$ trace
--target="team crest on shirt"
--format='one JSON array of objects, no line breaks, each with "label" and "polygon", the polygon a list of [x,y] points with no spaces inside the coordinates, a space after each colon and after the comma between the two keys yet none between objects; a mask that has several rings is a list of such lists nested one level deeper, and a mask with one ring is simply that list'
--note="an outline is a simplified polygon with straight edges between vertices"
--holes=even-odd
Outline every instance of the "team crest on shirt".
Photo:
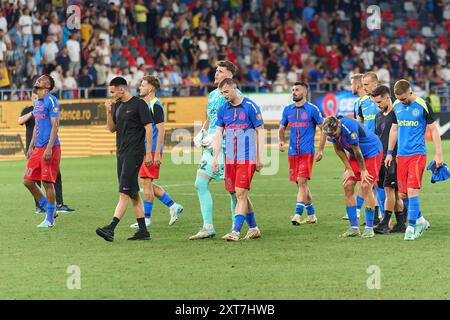
[{"label": "team crest on shirt", "polygon": [[261,114],[257,114],[257,118],[258,120],[262,120],[262,115]]},{"label": "team crest on shirt", "polygon": [[306,112],[303,112],[301,115],[301,119],[304,120],[306,120],[308,116]]},{"label": "team crest on shirt", "polygon": [[354,140],[354,139],[358,139],[356,138],[358,137],[356,133],[351,133],[350,137]]},{"label": "team crest on shirt", "polygon": [[246,115],[245,114],[244,112],[240,112],[239,117],[240,120],[245,120]]},{"label": "team crest on shirt", "polygon": [[415,117],[419,116],[419,112],[420,113],[418,109],[414,109],[412,113],[414,117],[415,115]]},{"label": "team crest on shirt", "polygon": [[54,107],[53,110],[54,113],[57,113],[59,111],[57,107]]}]

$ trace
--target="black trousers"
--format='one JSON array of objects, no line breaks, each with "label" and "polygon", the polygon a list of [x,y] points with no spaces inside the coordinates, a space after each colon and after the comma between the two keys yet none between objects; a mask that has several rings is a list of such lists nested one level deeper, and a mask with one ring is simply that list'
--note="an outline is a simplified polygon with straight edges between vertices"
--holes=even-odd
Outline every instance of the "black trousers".
[{"label": "black trousers", "polygon": [[[61,173],[62,172],[58,171],[58,175],[56,181],[54,185],[55,189],[56,197],[56,203],[57,205],[61,205],[64,203],[63,200],[62,181]],[[41,187],[41,181],[37,181],[38,186]],[[39,203],[35,200],[36,207],[38,207]]]}]

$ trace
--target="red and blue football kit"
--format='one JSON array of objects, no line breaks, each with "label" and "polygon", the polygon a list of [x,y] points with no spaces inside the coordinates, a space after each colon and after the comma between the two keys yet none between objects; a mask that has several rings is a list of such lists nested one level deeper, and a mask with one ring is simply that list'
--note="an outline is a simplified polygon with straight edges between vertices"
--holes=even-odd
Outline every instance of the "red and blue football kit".
[{"label": "red and blue football kit", "polygon": [[250,189],[251,181],[256,168],[257,151],[256,148],[256,133],[255,129],[263,125],[264,123],[260,109],[252,100],[245,98],[237,107],[227,103],[220,108],[217,115],[216,126],[224,128],[225,138],[225,188],[229,191],[235,191],[235,187]]}]

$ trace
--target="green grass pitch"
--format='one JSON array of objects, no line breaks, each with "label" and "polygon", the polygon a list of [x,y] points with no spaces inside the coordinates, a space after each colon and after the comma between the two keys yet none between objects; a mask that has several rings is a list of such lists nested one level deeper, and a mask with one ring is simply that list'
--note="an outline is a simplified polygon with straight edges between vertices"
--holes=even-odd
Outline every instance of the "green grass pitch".
[{"label": "green grass pitch", "polygon": [[[135,221],[130,207],[117,229],[114,243],[108,243],[95,234],[95,229],[110,222],[118,199],[114,157],[101,157],[63,160],[61,165],[65,202],[77,209],[74,214],[60,214],[56,221],[56,227],[50,230],[40,230],[35,227],[45,216],[35,214],[31,196],[21,183],[26,161],[0,162],[0,179],[2,183],[0,237],[0,299],[416,299],[450,299],[449,208],[450,182],[431,184],[429,171],[424,174],[424,187],[421,193],[421,210],[432,226],[420,239],[410,242],[404,241],[401,234],[377,236],[371,239],[342,239],[337,236],[347,229],[347,222],[340,219],[345,213],[341,182],[342,166],[331,148],[327,148],[324,159],[314,167],[310,188],[313,195],[319,221],[318,225],[293,227],[290,222],[295,203],[296,186],[288,181],[287,154],[281,154],[279,174],[272,176],[255,175],[250,195],[256,209],[256,218],[262,233],[261,239],[228,243],[219,238],[229,230],[231,224],[229,200],[222,182],[212,183],[214,203],[214,220],[218,236],[211,240],[191,241],[187,240],[201,225],[201,217],[194,185],[196,165],[175,166],[165,157],[159,182],[176,201],[184,205],[185,209],[179,221],[172,226],[168,226],[169,217],[167,208],[157,201],[155,205],[150,231],[153,237],[152,241],[132,242],[126,240],[134,231],[128,226]],[[80,268],[81,289],[68,289],[67,282],[71,275],[67,270],[72,264]],[[371,266],[379,266],[381,289],[368,289],[367,282],[372,283],[367,269]],[[445,141],[444,156],[450,160],[450,141]],[[433,144],[428,144],[428,162],[433,158]]]}]

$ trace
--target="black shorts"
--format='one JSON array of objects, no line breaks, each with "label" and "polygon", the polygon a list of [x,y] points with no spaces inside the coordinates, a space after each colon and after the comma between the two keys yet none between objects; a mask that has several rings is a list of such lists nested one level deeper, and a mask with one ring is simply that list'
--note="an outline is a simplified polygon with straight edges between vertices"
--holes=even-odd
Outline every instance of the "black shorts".
[{"label": "black shorts", "polygon": [[140,189],[138,181],[138,175],[140,167],[145,156],[133,155],[124,155],[117,158],[117,172],[119,183],[119,192],[129,195],[134,195],[138,193]]},{"label": "black shorts", "polygon": [[384,164],[384,158],[380,169],[379,175],[379,179],[377,183],[379,188],[382,188],[389,187],[397,189],[397,165],[396,160],[394,157],[390,165],[387,169]]}]

